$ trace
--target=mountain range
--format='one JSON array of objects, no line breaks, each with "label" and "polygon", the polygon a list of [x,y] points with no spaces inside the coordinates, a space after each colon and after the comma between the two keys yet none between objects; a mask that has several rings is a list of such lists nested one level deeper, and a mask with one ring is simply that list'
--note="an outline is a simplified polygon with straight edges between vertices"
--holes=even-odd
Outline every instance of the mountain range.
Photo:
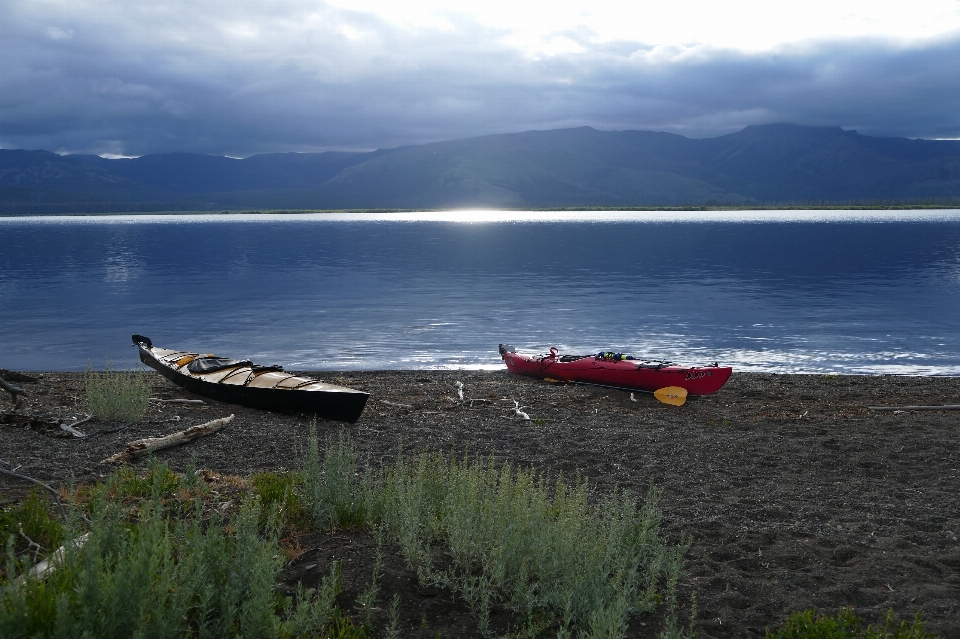
[{"label": "mountain range", "polygon": [[192,210],[315,209],[376,209],[625,207],[792,204],[841,204],[862,201],[952,201],[960,196],[960,141],[870,137],[838,128],[773,124],[747,127],[733,134],[697,140],[670,133],[643,131],[599,131],[588,127],[495,135],[365,152],[285,153],[260,154],[243,159],[201,154],[165,153],[126,159],[108,159],[93,155],[60,155],[46,151],[0,150],[0,215]]}]

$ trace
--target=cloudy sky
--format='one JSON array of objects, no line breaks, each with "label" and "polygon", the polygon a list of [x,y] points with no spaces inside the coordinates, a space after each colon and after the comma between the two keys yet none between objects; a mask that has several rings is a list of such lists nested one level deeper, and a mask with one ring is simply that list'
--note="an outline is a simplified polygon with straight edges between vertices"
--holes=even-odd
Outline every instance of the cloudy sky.
[{"label": "cloudy sky", "polygon": [[774,122],[837,126],[867,134],[960,139],[960,0],[866,1],[502,0],[275,0],[256,2],[241,0],[0,0],[0,148],[41,148],[60,152],[129,155],[166,151],[190,151],[245,156],[259,152],[378,148],[494,133],[588,125],[601,129],[654,129],[701,137],[734,132],[746,125]]}]

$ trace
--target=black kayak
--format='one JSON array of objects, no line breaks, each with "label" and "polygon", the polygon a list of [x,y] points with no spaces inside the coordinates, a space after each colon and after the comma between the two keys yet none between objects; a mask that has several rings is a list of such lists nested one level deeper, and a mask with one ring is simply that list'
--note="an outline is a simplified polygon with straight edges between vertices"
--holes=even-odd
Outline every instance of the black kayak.
[{"label": "black kayak", "polygon": [[354,423],[359,419],[369,395],[365,392],[287,373],[278,366],[258,366],[247,360],[235,360],[208,354],[203,354],[153,347],[151,339],[140,335],[132,335],[133,342],[138,348],[141,361],[171,381],[189,391],[220,401],[271,411],[303,413],[326,419]]}]

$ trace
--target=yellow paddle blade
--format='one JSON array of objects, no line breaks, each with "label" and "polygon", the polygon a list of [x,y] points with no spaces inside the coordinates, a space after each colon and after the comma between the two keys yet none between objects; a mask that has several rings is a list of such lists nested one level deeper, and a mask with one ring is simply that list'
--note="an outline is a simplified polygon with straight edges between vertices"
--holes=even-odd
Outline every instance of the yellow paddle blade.
[{"label": "yellow paddle blade", "polygon": [[545,376],[544,381],[552,383],[568,383],[568,381],[566,380],[557,379],[553,378],[546,377]]},{"label": "yellow paddle blade", "polygon": [[687,390],[681,387],[673,386],[661,388],[654,392],[654,396],[661,402],[672,405],[679,406],[683,405],[685,402],[688,394]]}]

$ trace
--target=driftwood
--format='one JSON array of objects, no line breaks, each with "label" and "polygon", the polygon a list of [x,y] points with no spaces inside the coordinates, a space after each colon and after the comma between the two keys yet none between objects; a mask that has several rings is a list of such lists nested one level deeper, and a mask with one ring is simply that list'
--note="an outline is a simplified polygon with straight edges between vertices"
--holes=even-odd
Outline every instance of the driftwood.
[{"label": "driftwood", "polygon": [[412,405],[393,402],[385,400],[380,400],[380,402],[388,406],[403,408],[407,408],[409,409],[414,407]]},{"label": "driftwood", "polygon": [[74,427],[87,422],[93,419],[93,415],[89,415],[83,419],[70,424],[66,423],[60,424],[60,429],[78,438],[83,438],[88,436]]},{"label": "driftwood", "polygon": [[530,416],[528,414],[521,410],[521,407],[518,401],[514,400],[514,406],[513,410],[515,415],[522,420],[530,420]]},{"label": "driftwood", "polygon": [[195,399],[170,399],[150,398],[149,402],[150,401],[162,403],[169,403],[192,404],[205,405],[205,402],[203,400]]},{"label": "driftwood", "polygon": [[2,378],[0,378],[0,388],[10,394],[11,399],[14,403],[14,411],[20,406],[22,399],[20,396],[25,396],[27,393],[22,389],[7,382]]},{"label": "driftwood", "polygon": [[[62,561],[67,548],[65,544],[55,551],[46,559],[35,565],[30,571],[30,577],[37,580],[42,580],[50,573],[54,571]],[[90,533],[86,533],[69,542],[71,546],[77,549],[82,548],[88,538]],[[16,582],[17,585],[21,585],[26,582],[26,575],[22,575]]]},{"label": "driftwood", "polygon": [[218,419],[181,431],[160,438],[148,438],[131,442],[124,451],[105,459],[101,463],[119,464],[128,462],[137,457],[143,456],[155,451],[179,445],[216,432],[222,429],[234,418],[233,414],[226,417]]},{"label": "driftwood", "polygon": [[909,405],[907,406],[868,406],[867,409],[875,411],[927,411],[950,410],[960,410],[960,405],[933,405],[929,406],[921,405]]},{"label": "driftwood", "polygon": [[68,433],[74,437],[79,438],[84,438],[88,436],[86,434],[78,430],[71,425],[64,423],[60,425],[60,429]]}]

